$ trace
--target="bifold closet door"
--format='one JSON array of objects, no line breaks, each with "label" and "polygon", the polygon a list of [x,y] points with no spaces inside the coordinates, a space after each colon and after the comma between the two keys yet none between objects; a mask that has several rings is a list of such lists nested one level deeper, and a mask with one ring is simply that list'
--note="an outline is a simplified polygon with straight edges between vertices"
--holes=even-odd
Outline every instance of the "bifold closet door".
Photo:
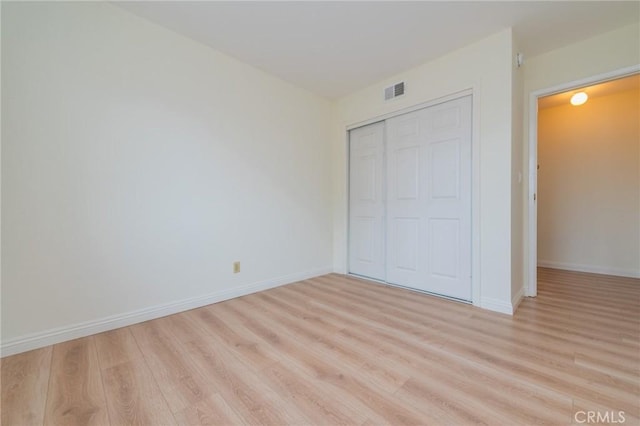
[{"label": "bifold closet door", "polygon": [[386,280],[392,283],[464,300],[471,300],[471,97],[469,96],[392,118],[386,121],[387,181]]},{"label": "bifold closet door", "polygon": [[349,273],[380,280],[385,280],[384,237],[385,224],[384,219],[383,181],[384,177],[384,123],[380,122],[359,128],[350,131],[349,140],[349,239]]}]

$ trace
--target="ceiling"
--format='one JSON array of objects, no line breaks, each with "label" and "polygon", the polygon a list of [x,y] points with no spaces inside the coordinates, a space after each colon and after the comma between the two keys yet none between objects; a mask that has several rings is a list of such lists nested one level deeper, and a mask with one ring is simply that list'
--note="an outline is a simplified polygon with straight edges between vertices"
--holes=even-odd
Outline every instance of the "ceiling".
[{"label": "ceiling", "polygon": [[634,90],[640,93],[640,74],[635,74],[630,76],[609,81],[589,86],[578,88],[565,92],[544,97],[538,100],[538,108],[541,109],[549,108],[561,105],[569,105],[571,97],[576,93],[581,92],[587,93],[589,99],[610,95],[620,92]]},{"label": "ceiling", "polygon": [[512,26],[526,58],[638,21],[640,17],[640,1],[585,1],[492,2],[438,1],[418,2],[390,1],[382,2],[354,1],[350,2],[318,1],[283,2],[257,1],[216,2],[210,1],[128,1],[115,4],[137,15],[182,34],[296,85],[331,99],[338,98]]}]

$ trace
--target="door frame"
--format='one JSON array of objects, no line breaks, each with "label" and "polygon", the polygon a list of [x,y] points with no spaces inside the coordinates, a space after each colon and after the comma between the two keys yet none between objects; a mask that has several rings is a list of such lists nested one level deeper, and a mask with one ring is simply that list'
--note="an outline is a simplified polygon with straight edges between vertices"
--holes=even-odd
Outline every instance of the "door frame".
[{"label": "door frame", "polygon": [[[425,108],[471,95],[472,101],[471,113],[472,117],[471,146],[471,276],[471,303],[475,306],[480,306],[481,285],[480,276],[480,237],[479,233],[480,225],[480,132],[480,99],[479,82],[475,82],[469,88],[423,102],[405,107],[374,117],[347,125],[345,129],[346,167],[346,234],[345,242],[346,260],[346,273],[350,275],[348,270],[349,260],[348,254],[349,240],[348,218],[349,214],[349,183],[348,178],[350,170],[349,159],[350,145],[349,134],[350,130]],[[385,282],[384,284],[392,285]]]},{"label": "door frame", "polygon": [[527,206],[528,214],[526,227],[527,231],[528,261],[526,296],[533,297],[537,295],[537,195],[537,169],[538,157],[537,153],[538,141],[538,99],[547,96],[572,90],[640,73],[640,64],[567,82],[550,87],[533,91],[529,95],[529,114],[528,163],[529,171],[528,199]]}]

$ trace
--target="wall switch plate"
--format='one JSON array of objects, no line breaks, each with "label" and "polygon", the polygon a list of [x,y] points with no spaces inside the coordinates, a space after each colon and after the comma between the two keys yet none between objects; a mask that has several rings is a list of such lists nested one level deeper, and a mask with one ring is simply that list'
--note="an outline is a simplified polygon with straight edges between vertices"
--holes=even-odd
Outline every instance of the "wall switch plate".
[{"label": "wall switch plate", "polygon": [[240,271],[240,261],[237,261],[233,263],[233,273],[239,273]]}]

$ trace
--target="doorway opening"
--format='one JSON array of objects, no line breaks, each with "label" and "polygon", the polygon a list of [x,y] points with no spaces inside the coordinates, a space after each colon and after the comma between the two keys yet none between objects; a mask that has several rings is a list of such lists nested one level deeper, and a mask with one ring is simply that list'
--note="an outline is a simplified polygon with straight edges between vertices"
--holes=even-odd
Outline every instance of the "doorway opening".
[{"label": "doorway opening", "polygon": [[[528,240],[529,249],[527,296],[537,295],[537,266],[577,271],[636,277],[640,276],[640,267],[637,263],[640,240],[640,230],[637,220],[640,204],[639,155],[637,101],[640,90],[640,65],[531,93],[530,101]],[[586,93],[587,103],[575,105],[570,99],[578,93]]]}]

